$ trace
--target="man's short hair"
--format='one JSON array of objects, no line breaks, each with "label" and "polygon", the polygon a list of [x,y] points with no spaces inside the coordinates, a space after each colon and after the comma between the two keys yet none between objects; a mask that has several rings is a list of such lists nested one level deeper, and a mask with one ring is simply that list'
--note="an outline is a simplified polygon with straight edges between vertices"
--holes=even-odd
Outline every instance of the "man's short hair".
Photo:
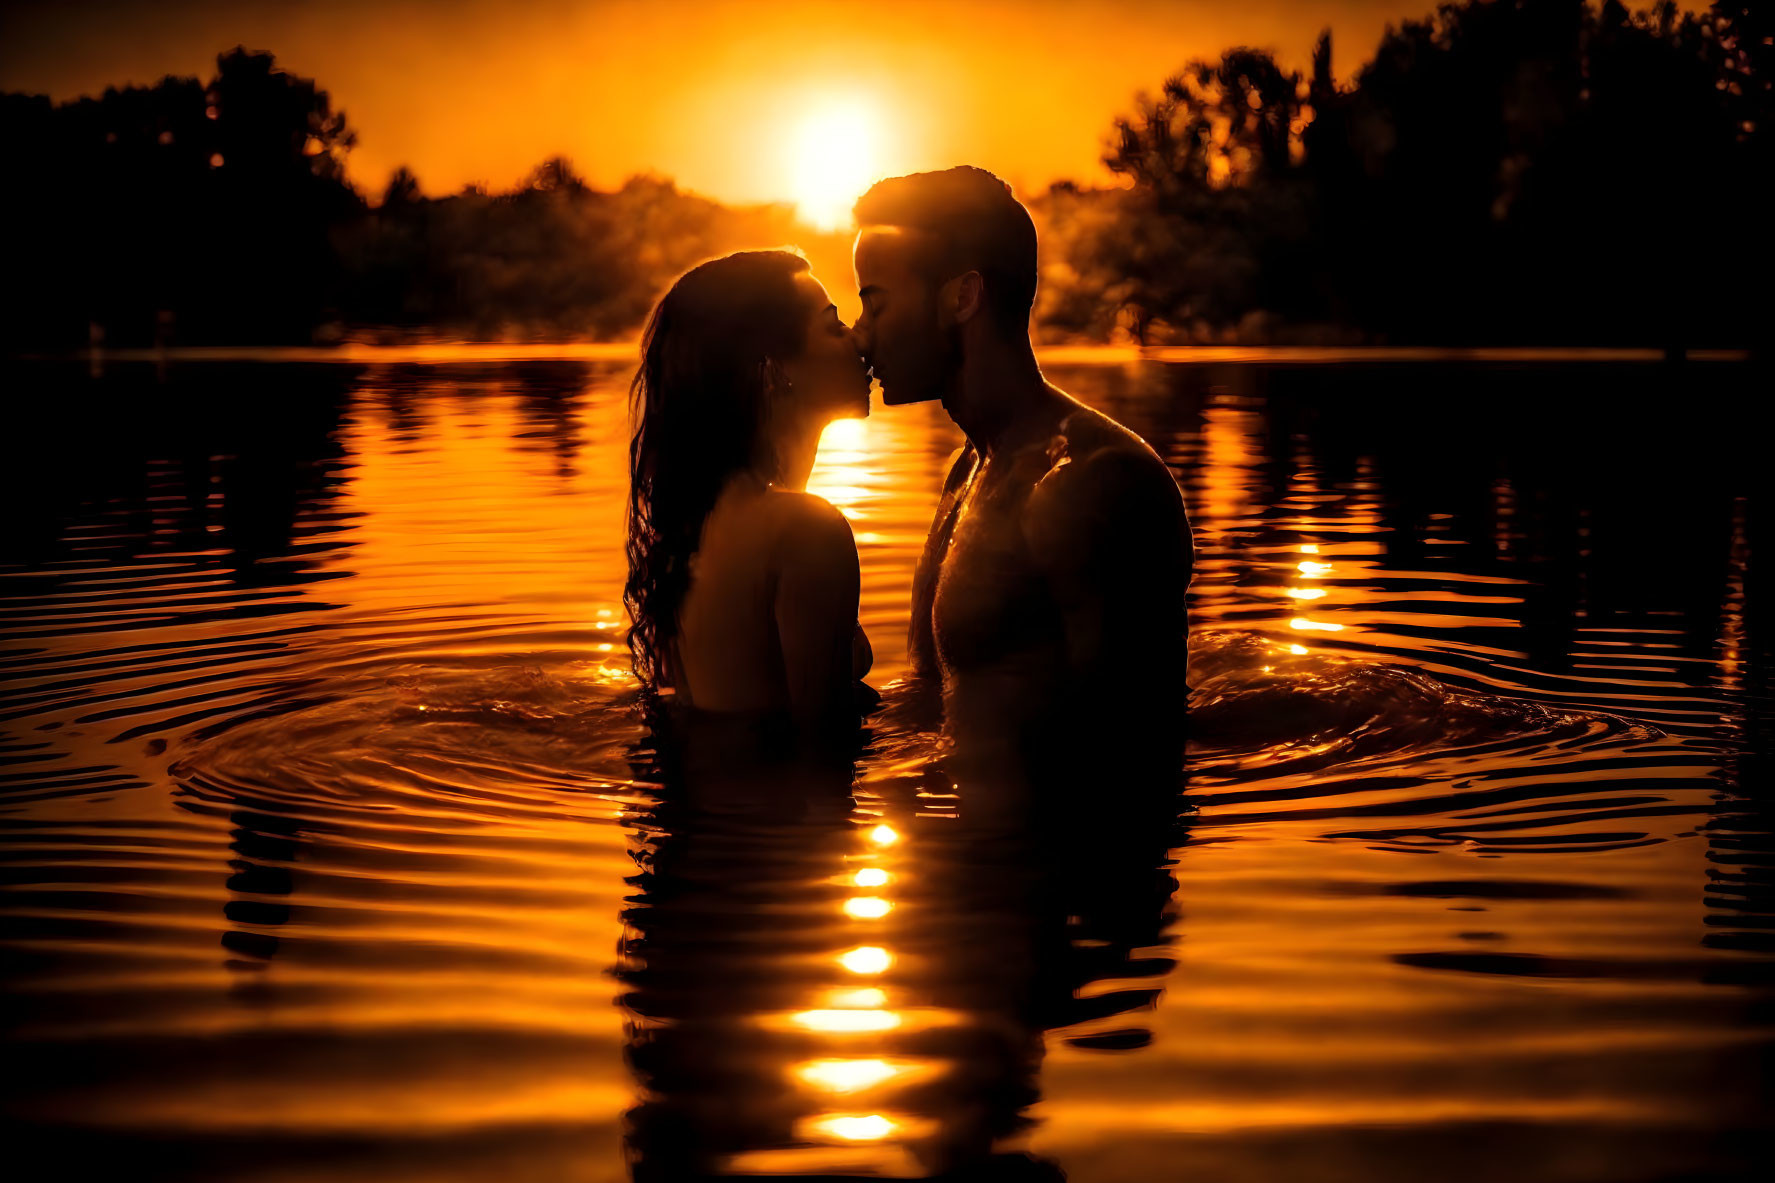
[{"label": "man's short hair", "polygon": [[960,166],[941,171],[920,173],[883,180],[871,187],[856,204],[854,212],[858,227],[897,226],[931,235],[936,248],[924,258],[925,270],[935,284],[974,269],[984,278],[985,300],[998,326],[1010,330],[1027,327],[1037,285],[1037,236],[1032,219],[1006,183],[992,173],[974,166]]}]

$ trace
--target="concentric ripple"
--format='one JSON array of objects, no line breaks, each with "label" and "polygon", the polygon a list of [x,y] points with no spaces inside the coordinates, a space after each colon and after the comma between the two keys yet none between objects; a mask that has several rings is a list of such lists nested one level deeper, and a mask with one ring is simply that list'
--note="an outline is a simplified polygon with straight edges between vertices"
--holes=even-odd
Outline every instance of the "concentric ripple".
[{"label": "concentric ripple", "polygon": [[1019,808],[952,776],[942,741],[898,713],[907,589],[956,433],[935,405],[896,408],[829,431],[812,484],[851,519],[863,564],[862,613],[887,699],[851,785],[685,801],[665,787],[627,668],[621,628],[624,365],[584,360],[379,364],[15,367],[10,506],[0,564],[0,942],[8,967],[8,1099],[18,1156],[84,1178],[126,1161],[132,1178],[243,1181],[689,1178],[697,1173],[1069,1178],[1652,1179],[1741,1177],[1767,1130],[1771,944],[1768,644],[1752,594],[1766,494],[1738,419],[1755,385],[1739,367],[1501,363],[1054,365],[1049,377],[1140,430],[1177,472],[1197,531],[1188,759],[1180,802],[1088,777],[1057,804],[1062,826],[1012,826]]}]

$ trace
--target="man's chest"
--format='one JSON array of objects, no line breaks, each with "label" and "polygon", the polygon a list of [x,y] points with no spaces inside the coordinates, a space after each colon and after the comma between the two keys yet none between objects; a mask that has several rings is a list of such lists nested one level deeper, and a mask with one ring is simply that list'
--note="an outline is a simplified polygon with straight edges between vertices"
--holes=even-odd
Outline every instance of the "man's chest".
[{"label": "man's chest", "polygon": [[931,623],[938,653],[945,668],[963,667],[990,660],[1045,642],[1055,632],[1057,616],[1044,579],[1034,563],[1021,526],[1033,480],[1024,471],[993,473],[989,467],[960,492],[939,526],[938,548],[931,597]]}]

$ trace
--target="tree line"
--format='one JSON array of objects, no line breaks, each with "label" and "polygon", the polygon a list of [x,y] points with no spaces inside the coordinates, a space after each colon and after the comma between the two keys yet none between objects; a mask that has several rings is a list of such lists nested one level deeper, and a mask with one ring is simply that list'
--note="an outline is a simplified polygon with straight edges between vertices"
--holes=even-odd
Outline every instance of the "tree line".
[{"label": "tree line", "polygon": [[[1618,0],[1464,0],[1387,31],[1371,59],[1340,84],[1325,33],[1304,75],[1249,47],[1189,63],[1110,127],[1105,160],[1120,186],[1056,185],[1032,199],[1044,250],[1036,332],[1047,340],[1754,345],[1771,313],[1771,8],[1757,0],[1723,0],[1704,12],[1626,9]],[[644,175],[607,192],[588,185],[566,158],[549,158],[511,190],[430,197],[403,167],[372,200],[346,174],[355,133],[318,84],[279,69],[271,55],[238,49],[220,55],[211,81],[173,77],[56,105],[44,96],[0,95],[12,166],[0,192],[8,229],[0,341],[17,350],[165,343],[278,343],[423,333],[470,337],[627,338],[672,277],[702,257],[741,247],[804,243],[823,271],[842,266],[842,242],[797,225],[788,206],[727,207]]]},{"label": "tree line", "polygon": [[1775,80],[1775,6],[1756,0],[1724,0],[1703,13],[1681,13],[1672,2],[1634,13],[1615,0],[1466,0],[1389,30],[1347,86],[1334,80],[1330,33],[1321,34],[1308,75],[1282,68],[1269,53],[1244,47],[1189,64],[1117,121],[1104,162],[1128,187],[1104,193],[1058,185],[1040,201],[1052,244],[1041,311],[1049,330],[1094,339],[1121,332],[1141,341],[1259,340],[1684,345],[1754,344],[1765,332],[1772,306],[1771,80]]}]

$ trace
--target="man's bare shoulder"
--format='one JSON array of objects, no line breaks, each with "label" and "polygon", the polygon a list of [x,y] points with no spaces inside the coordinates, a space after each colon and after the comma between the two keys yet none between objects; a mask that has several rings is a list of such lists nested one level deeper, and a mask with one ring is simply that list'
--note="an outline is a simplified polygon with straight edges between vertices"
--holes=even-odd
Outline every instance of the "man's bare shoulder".
[{"label": "man's bare shoulder", "polygon": [[1023,534],[1038,562],[1071,564],[1088,555],[1134,543],[1156,550],[1188,546],[1187,514],[1181,490],[1168,466],[1140,436],[1104,414],[1083,406],[1064,421],[1051,442],[1048,466],[1032,491],[1023,516]]},{"label": "man's bare shoulder", "polygon": [[1063,420],[1049,445],[1049,466],[1036,489],[1036,498],[1045,501],[1057,497],[1117,503],[1128,497],[1145,498],[1157,497],[1166,502],[1181,502],[1181,492],[1168,466],[1142,437],[1103,413],[1081,405]]},{"label": "man's bare shoulder", "polygon": [[1141,436],[1101,411],[1073,400],[1072,408],[1059,422],[1053,438],[1055,446],[1064,448],[1072,460],[1082,460],[1104,451],[1127,451],[1148,453],[1152,451]]}]

